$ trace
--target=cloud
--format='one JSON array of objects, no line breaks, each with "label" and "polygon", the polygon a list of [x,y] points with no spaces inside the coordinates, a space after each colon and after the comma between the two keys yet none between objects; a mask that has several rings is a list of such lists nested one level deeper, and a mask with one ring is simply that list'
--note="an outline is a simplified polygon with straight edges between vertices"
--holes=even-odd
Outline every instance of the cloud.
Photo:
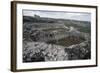
[{"label": "cloud", "polygon": [[70,19],[84,21],[90,21],[91,19],[91,14],[89,13],[85,13],[79,12],[75,13],[77,12],[67,12],[63,11],[65,12],[57,11],[50,11],[36,10],[23,10],[23,15],[28,16],[34,16],[34,14],[36,14],[42,17],[46,17],[55,18]]}]

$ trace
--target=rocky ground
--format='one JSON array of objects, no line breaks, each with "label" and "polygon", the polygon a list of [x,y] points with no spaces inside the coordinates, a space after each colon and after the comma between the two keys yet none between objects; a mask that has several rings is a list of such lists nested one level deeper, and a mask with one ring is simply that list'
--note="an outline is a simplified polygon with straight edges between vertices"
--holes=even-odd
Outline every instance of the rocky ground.
[{"label": "rocky ground", "polygon": [[57,45],[52,44],[48,44],[41,42],[28,42],[24,43],[23,56],[23,62],[33,62],[48,61],[58,61],[71,60],[86,59],[90,59],[90,47],[89,49],[90,45],[86,40],[85,42],[79,43],[81,44],[72,45],[68,47],[65,47]]},{"label": "rocky ground", "polygon": [[[32,17],[31,20],[32,21],[29,21],[30,19],[25,19],[28,17],[25,17],[23,27],[23,62],[33,62],[50,61],[57,61],[74,60],[78,60],[91,59],[91,40],[90,42],[91,38],[90,37],[91,35],[89,31],[91,31],[90,29],[86,30],[84,28],[88,27],[86,26],[79,26],[84,22],[76,21],[81,23],[79,24],[78,22],[77,28],[75,22],[74,22],[72,26],[72,22],[71,24],[72,20],[70,22],[63,19],[62,20],[60,19],[54,19],[50,20],[49,17],[47,21],[46,18],[44,22],[43,18],[38,17],[40,18],[38,19],[34,18],[35,21],[33,21]],[[90,23],[83,23],[85,24],[90,26]],[[60,22],[60,23],[57,22],[61,21]],[[90,28],[89,26],[88,28]]]}]

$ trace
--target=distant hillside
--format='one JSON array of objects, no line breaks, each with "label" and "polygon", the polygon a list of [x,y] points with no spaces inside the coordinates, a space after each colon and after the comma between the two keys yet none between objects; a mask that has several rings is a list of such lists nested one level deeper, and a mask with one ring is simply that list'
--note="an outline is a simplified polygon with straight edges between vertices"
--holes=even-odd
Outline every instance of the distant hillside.
[{"label": "distant hillside", "polygon": [[72,26],[76,28],[80,31],[82,32],[89,33],[91,32],[91,23],[87,21],[80,21],[74,20],[62,19],[48,18],[38,17],[40,16],[35,17],[27,16],[23,16],[23,23],[27,22],[32,23],[64,23],[65,26],[68,27]]},{"label": "distant hillside", "polygon": [[[70,22],[80,24],[81,23],[86,24],[90,24],[90,22],[88,21],[82,21],[74,20],[66,19],[62,19],[50,18],[44,17],[40,17],[36,18],[38,17],[27,16],[23,16],[23,21],[26,22],[48,22],[49,23],[50,22],[51,23],[59,21],[68,22]],[[84,25],[79,25],[82,26]]]},{"label": "distant hillside", "polygon": [[40,18],[42,17],[38,18],[29,16],[23,16],[23,20],[24,24],[26,22],[31,22],[44,23],[52,23],[56,22],[56,20],[52,18]]}]

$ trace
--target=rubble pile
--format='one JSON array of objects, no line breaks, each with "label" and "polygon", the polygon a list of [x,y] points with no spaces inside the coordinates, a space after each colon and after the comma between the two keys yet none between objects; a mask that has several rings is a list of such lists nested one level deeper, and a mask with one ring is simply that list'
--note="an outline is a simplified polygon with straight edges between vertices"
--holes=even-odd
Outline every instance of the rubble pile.
[{"label": "rubble pile", "polygon": [[41,42],[36,42],[32,43],[34,42],[29,42],[24,44],[23,55],[23,61],[26,62],[33,62],[48,61],[60,61],[69,60],[88,59],[90,58],[90,47],[89,49],[90,45],[86,40],[85,42],[83,42],[79,44],[68,46],[70,47],[65,47],[57,45],[52,44],[48,44]]},{"label": "rubble pile", "polygon": [[[37,15],[33,16],[35,17],[30,17],[24,16],[23,21],[24,22],[23,25],[23,62],[33,62],[50,61],[59,61],[72,60],[76,60],[91,59],[91,42],[90,23],[88,22],[79,21],[69,20],[61,19],[47,18],[43,18]],[[72,23],[73,22],[75,23]]]}]

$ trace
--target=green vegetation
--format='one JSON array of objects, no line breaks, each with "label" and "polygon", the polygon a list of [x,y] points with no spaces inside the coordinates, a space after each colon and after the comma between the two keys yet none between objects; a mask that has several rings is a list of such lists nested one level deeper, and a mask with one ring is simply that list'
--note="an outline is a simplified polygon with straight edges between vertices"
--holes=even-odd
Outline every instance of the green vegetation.
[{"label": "green vegetation", "polygon": [[[75,23],[69,22],[68,21],[64,23],[66,27],[67,26],[68,27],[73,26],[73,27],[78,29],[80,32],[89,33],[91,32],[91,28],[90,23],[85,23],[85,24],[81,22],[79,23],[81,24],[77,24],[74,22]],[[81,26],[82,25],[84,26]]]}]

